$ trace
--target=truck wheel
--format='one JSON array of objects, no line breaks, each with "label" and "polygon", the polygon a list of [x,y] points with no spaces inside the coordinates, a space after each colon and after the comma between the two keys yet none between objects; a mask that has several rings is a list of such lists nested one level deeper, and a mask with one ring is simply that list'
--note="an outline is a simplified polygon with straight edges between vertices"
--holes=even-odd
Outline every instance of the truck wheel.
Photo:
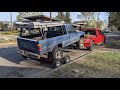
[{"label": "truck wheel", "polygon": [[63,50],[61,48],[57,47],[55,47],[52,52],[52,59],[55,60],[62,60],[63,58]]},{"label": "truck wheel", "polygon": [[70,62],[70,56],[65,56],[63,59],[63,63],[65,64],[69,62]]},{"label": "truck wheel", "polygon": [[84,49],[84,38],[80,38],[80,40],[78,42],[78,49]]},{"label": "truck wheel", "polygon": [[101,45],[104,46],[105,44],[105,38]]},{"label": "truck wheel", "polygon": [[54,60],[53,63],[53,68],[57,68],[57,67],[61,66],[61,60]]},{"label": "truck wheel", "polygon": [[29,58],[23,55],[21,56],[26,59],[27,58]]}]

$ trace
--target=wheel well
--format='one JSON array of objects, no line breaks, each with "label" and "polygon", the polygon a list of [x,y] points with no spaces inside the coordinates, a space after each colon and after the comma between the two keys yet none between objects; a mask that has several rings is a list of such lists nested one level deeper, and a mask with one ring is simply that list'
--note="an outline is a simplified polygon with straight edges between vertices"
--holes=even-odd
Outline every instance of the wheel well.
[{"label": "wheel well", "polygon": [[80,38],[84,38],[84,35],[83,35],[81,36],[80,37]]},{"label": "wheel well", "polygon": [[56,45],[61,48],[64,46],[61,44]]}]

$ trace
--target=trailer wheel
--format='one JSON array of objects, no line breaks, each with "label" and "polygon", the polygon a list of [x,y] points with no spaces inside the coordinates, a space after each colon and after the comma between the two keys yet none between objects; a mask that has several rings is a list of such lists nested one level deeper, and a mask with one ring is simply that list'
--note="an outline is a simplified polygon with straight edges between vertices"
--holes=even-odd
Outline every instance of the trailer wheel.
[{"label": "trailer wheel", "polygon": [[61,60],[54,60],[53,63],[53,68],[56,68],[61,66]]},{"label": "trailer wheel", "polygon": [[84,49],[84,38],[80,38],[80,40],[78,42],[78,49]]},{"label": "trailer wheel", "polygon": [[55,47],[52,52],[52,59],[55,60],[62,60],[63,58],[63,50],[61,48],[57,47]]},{"label": "trailer wheel", "polygon": [[65,64],[69,62],[70,62],[70,55],[69,57],[68,55],[63,58],[63,63]]}]

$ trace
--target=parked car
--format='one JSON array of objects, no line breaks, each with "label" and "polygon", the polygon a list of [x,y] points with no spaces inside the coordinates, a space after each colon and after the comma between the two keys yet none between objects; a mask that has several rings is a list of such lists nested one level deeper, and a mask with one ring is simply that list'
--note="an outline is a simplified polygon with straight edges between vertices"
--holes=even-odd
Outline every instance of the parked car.
[{"label": "parked car", "polygon": [[76,31],[76,30],[72,25],[72,24],[57,23],[49,23],[33,22],[27,23],[17,22],[13,25],[16,27],[21,28],[20,33],[20,34],[17,39],[18,46],[18,50],[17,50],[24,58],[31,57],[37,58],[40,59],[41,55],[47,53],[49,59],[50,57],[53,62],[55,67],[61,66],[60,65],[60,63],[63,58],[63,52],[62,48],[70,45],[76,43],[77,43],[79,48],[80,44],[79,43],[82,36],[83,38],[85,33],[82,31]]}]

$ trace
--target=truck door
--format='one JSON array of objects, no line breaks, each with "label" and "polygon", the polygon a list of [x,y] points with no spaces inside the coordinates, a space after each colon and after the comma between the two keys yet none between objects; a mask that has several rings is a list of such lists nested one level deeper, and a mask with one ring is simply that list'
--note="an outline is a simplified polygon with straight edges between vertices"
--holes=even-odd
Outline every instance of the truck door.
[{"label": "truck door", "polygon": [[98,43],[98,44],[103,42],[104,40],[104,38],[102,34],[101,30],[96,30],[97,37],[96,38],[96,43]]},{"label": "truck door", "polygon": [[69,40],[69,44],[72,44],[78,41],[77,38],[77,33],[75,29],[72,25],[68,25],[67,29]]}]

